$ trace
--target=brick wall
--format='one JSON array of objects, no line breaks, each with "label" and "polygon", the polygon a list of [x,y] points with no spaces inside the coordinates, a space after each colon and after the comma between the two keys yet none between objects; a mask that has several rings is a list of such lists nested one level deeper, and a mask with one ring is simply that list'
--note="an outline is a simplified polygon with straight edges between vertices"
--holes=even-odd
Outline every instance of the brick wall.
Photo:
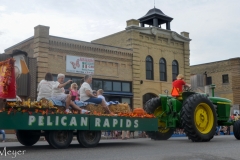
[{"label": "brick wall", "polygon": [[[164,90],[167,89],[171,92],[172,86],[172,61],[177,59],[179,66],[179,73],[184,74],[186,79],[187,83],[190,83],[190,79],[189,56],[190,53],[189,48],[189,42],[183,41],[176,41],[171,35],[172,31],[160,30],[161,34],[156,31],[157,34],[153,34],[152,31],[153,28],[132,27],[127,26],[126,30],[92,41],[94,43],[116,46],[118,47],[131,48],[133,51],[133,86],[134,100],[133,98],[134,107],[142,107],[143,95],[147,93],[152,93],[156,95],[163,93]],[[153,67],[154,69],[154,80],[146,80],[146,72],[145,70],[146,64],[145,60],[148,55],[152,56],[154,63]],[[160,58],[165,58],[167,65],[167,82],[160,82],[160,78],[159,63]],[[141,84],[140,82],[144,82]]]},{"label": "brick wall", "polygon": [[[232,62],[229,60],[223,60],[225,61],[220,61],[209,63],[191,66],[190,68],[191,72],[192,75],[199,74],[204,74],[206,71],[207,77],[212,77],[212,84],[215,84],[216,86],[215,91],[215,95],[220,97],[227,98],[233,101],[233,104],[237,103],[236,102],[235,98],[234,100],[233,84],[233,79],[235,79],[233,75],[232,68]],[[227,74],[229,79],[229,83],[223,83],[222,76],[223,75],[224,75]]]}]

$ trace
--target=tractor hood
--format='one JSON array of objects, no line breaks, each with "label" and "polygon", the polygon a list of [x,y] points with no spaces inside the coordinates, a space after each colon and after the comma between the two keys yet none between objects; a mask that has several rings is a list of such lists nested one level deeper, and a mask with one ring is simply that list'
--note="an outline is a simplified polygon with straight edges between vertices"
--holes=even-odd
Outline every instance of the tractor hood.
[{"label": "tractor hood", "polygon": [[230,100],[225,98],[215,97],[209,97],[209,98],[212,102],[213,103],[221,103],[226,104],[230,104],[233,102]]}]

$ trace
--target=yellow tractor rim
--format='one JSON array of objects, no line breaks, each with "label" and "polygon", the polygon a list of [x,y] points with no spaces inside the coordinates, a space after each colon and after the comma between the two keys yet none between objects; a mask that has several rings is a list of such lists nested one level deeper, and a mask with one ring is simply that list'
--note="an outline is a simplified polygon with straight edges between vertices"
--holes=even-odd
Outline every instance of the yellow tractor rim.
[{"label": "yellow tractor rim", "polygon": [[[162,133],[165,133],[169,131],[169,128],[166,128],[166,123],[162,121],[159,119],[158,120],[158,127],[159,127],[158,131]],[[161,106],[157,108],[154,112],[154,114],[156,117],[162,114],[163,113],[162,108]],[[161,115],[164,116],[165,116],[165,114]]]},{"label": "yellow tractor rim", "polygon": [[195,125],[199,132],[203,133],[201,134],[206,134],[210,132],[213,126],[214,122],[214,118],[213,113],[211,108],[208,104],[204,103],[200,103],[196,108],[194,114],[194,119]]}]

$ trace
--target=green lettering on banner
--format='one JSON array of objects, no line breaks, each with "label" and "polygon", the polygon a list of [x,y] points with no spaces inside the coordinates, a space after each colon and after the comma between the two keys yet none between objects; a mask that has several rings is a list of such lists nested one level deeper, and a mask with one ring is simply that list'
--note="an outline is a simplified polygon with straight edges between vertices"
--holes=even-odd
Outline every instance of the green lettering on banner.
[{"label": "green lettering on banner", "polygon": [[30,126],[36,121],[36,117],[31,115],[29,117],[29,121],[28,125],[30,125]]},{"label": "green lettering on banner", "polygon": [[124,126],[123,125],[123,119],[120,119],[120,127]]}]

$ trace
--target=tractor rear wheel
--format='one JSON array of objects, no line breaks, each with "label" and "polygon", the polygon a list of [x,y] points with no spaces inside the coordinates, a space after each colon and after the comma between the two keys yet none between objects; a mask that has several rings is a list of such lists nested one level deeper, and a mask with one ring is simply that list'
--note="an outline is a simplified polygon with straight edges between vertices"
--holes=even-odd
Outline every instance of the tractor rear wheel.
[{"label": "tractor rear wheel", "polygon": [[238,120],[234,123],[233,127],[233,131],[234,135],[237,140],[240,140],[240,120]]},{"label": "tractor rear wheel", "polygon": [[[174,129],[170,128],[166,128],[166,124],[165,122],[158,119],[158,131],[148,131],[147,134],[151,139],[158,140],[166,140],[170,138],[174,132]],[[153,98],[146,102],[145,107],[144,105],[144,110],[149,114],[155,114],[153,115],[158,116],[162,114],[163,112],[161,105],[161,101],[159,97],[155,97],[157,98]],[[163,114],[162,117],[165,117],[166,115],[167,114]]]},{"label": "tractor rear wheel", "polygon": [[195,142],[207,142],[211,140],[214,137],[217,124],[217,116],[216,111],[213,105],[209,99],[205,96],[200,94],[194,94],[190,96],[184,101],[180,116],[181,116],[181,123],[184,130],[184,131],[188,137],[190,139]]}]

